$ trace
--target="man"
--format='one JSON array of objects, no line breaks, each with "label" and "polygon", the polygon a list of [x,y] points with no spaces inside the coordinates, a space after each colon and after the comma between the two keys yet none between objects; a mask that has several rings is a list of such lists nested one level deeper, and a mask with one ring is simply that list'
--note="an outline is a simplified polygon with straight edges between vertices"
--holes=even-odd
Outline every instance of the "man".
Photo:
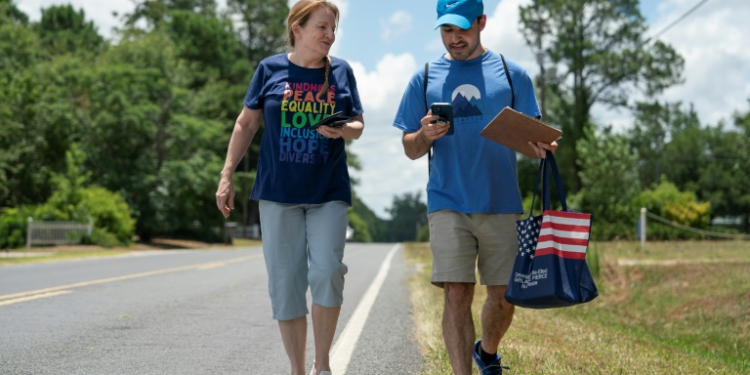
[{"label": "man", "polygon": [[[403,144],[406,155],[413,160],[422,157],[433,147],[435,153],[430,162],[430,176],[427,190],[431,248],[433,256],[432,284],[444,288],[443,335],[454,373],[458,375],[470,375],[472,356],[483,375],[502,374],[501,357],[497,352],[498,345],[511,323],[514,307],[503,299],[518,247],[515,222],[523,211],[517,176],[516,152],[478,135],[481,131],[506,105],[535,118],[540,116],[531,79],[524,69],[510,60],[488,50],[481,44],[480,35],[486,24],[482,0],[439,0],[437,6],[438,19],[435,27],[440,28],[441,38],[448,53],[429,63],[426,93],[424,68],[413,75],[405,92],[393,125],[404,131]],[[480,282],[486,286],[488,296],[481,313],[482,325],[482,338],[476,342],[471,312],[476,267],[480,275]],[[436,101],[452,103],[454,123],[447,125],[435,123],[438,119],[427,108]],[[544,157],[545,150],[555,151],[557,143],[532,145],[539,157]],[[454,126],[454,134],[447,134],[450,126]]]}]

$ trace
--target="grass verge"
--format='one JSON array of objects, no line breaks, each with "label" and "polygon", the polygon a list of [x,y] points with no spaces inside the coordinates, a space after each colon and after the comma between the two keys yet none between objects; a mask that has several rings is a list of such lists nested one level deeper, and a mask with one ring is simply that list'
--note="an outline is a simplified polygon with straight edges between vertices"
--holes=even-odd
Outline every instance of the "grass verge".
[{"label": "grass verge", "polygon": [[113,256],[124,254],[134,251],[191,249],[216,249],[221,250],[250,247],[258,247],[262,245],[261,241],[245,239],[233,239],[232,245],[212,244],[195,241],[172,239],[155,239],[150,243],[136,243],[129,247],[106,248],[88,245],[56,246],[33,248],[33,252],[28,252],[24,249],[5,251],[0,250],[0,266],[22,264],[28,264],[82,258]]},{"label": "grass verge", "polygon": [[[499,347],[505,364],[511,366],[511,374],[745,374],[750,373],[750,243],[720,242],[686,242],[682,243],[651,243],[642,251],[637,243],[595,243],[600,260],[600,274],[596,279],[601,295],[589,304],[562,309],[542,310],[517,309],[513,324]],[[405,244],[406,261],[416,270],[410,278],[418,341],[423,348],[425,363],[422,374],[452,374],[444,347],[440,325],[442,313],[442,291],[430,284],[431,258],[428,244]],[[484,288],[477,288],[474,304],[476,332],[482,331],[478,314],[485,297]],[[681,262],[624,266],[619,264],[622,259],[637,260],[676,260]]]},{"label": "grass verge", "polygon": [[111,256],[125,254],[130,250],[86,250],[84,251],[47,252],[35,254],[31,256],[5,257],[0,258],[0,266],[49,262],[72,259]]}]

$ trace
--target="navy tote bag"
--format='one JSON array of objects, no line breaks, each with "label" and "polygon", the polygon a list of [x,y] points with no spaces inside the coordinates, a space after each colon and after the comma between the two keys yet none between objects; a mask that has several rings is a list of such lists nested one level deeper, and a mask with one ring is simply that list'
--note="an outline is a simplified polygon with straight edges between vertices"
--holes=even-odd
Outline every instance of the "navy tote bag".
[{"label": "navy tote bag", "polygon": [[[506,300],[517,306],[540,309],[570,306],[590,301],[597,297],[598,292],[585,258],[588,244],[592,218],[590,214],[576,212],[568,209],[558,170],[552,153],[547,151],[546,159],[542,159],[534,189],[534,200],[536,196],[539,176],[542,175],[542,190],[543,212],[541,216],[533,216],[533,199],[529,217],[517,222],[519,248],[505,296]],[[550,210],[550,190],[549,171],[550,167],[555,181],[563,211]]]}]

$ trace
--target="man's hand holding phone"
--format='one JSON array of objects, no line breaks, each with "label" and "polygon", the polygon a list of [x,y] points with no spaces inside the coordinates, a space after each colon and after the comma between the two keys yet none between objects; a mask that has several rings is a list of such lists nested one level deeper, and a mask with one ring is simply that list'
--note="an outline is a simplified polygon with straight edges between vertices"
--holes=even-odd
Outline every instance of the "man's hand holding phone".
[{"label": "man's hand holding phone", "polygon": [[447,135],[453,134],[453,126],[452,122],[453,118],[451,105],[447,103],[434,103],[428,113],[421,121],[422,129],[422,133],[428,140],[433,141]]},{"label": "man's hand holding phone", "polygon": [[447,125],[438,124],[437,121],[441,116],[433,115],[430,109],[425,117],[422,118],[420,122],[422,127],[421,126],[421,131],[422,135],[428,139],[429,141],[433,141],[442,137],[448,132],[449,126]]}]

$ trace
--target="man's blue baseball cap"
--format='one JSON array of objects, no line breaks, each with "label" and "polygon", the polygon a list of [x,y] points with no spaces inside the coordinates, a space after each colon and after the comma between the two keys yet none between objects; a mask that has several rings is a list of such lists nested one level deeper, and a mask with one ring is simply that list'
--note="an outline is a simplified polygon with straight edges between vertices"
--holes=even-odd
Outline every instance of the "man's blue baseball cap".
[{"label": "man's blue baseball cap", "polygon": [[445,24],[454,25],[462,29],[470,29],[475,19],[483,15],[483,5],[482,0],[438,0],[437,9],[438,18],[434,28],[437,28]]}]

